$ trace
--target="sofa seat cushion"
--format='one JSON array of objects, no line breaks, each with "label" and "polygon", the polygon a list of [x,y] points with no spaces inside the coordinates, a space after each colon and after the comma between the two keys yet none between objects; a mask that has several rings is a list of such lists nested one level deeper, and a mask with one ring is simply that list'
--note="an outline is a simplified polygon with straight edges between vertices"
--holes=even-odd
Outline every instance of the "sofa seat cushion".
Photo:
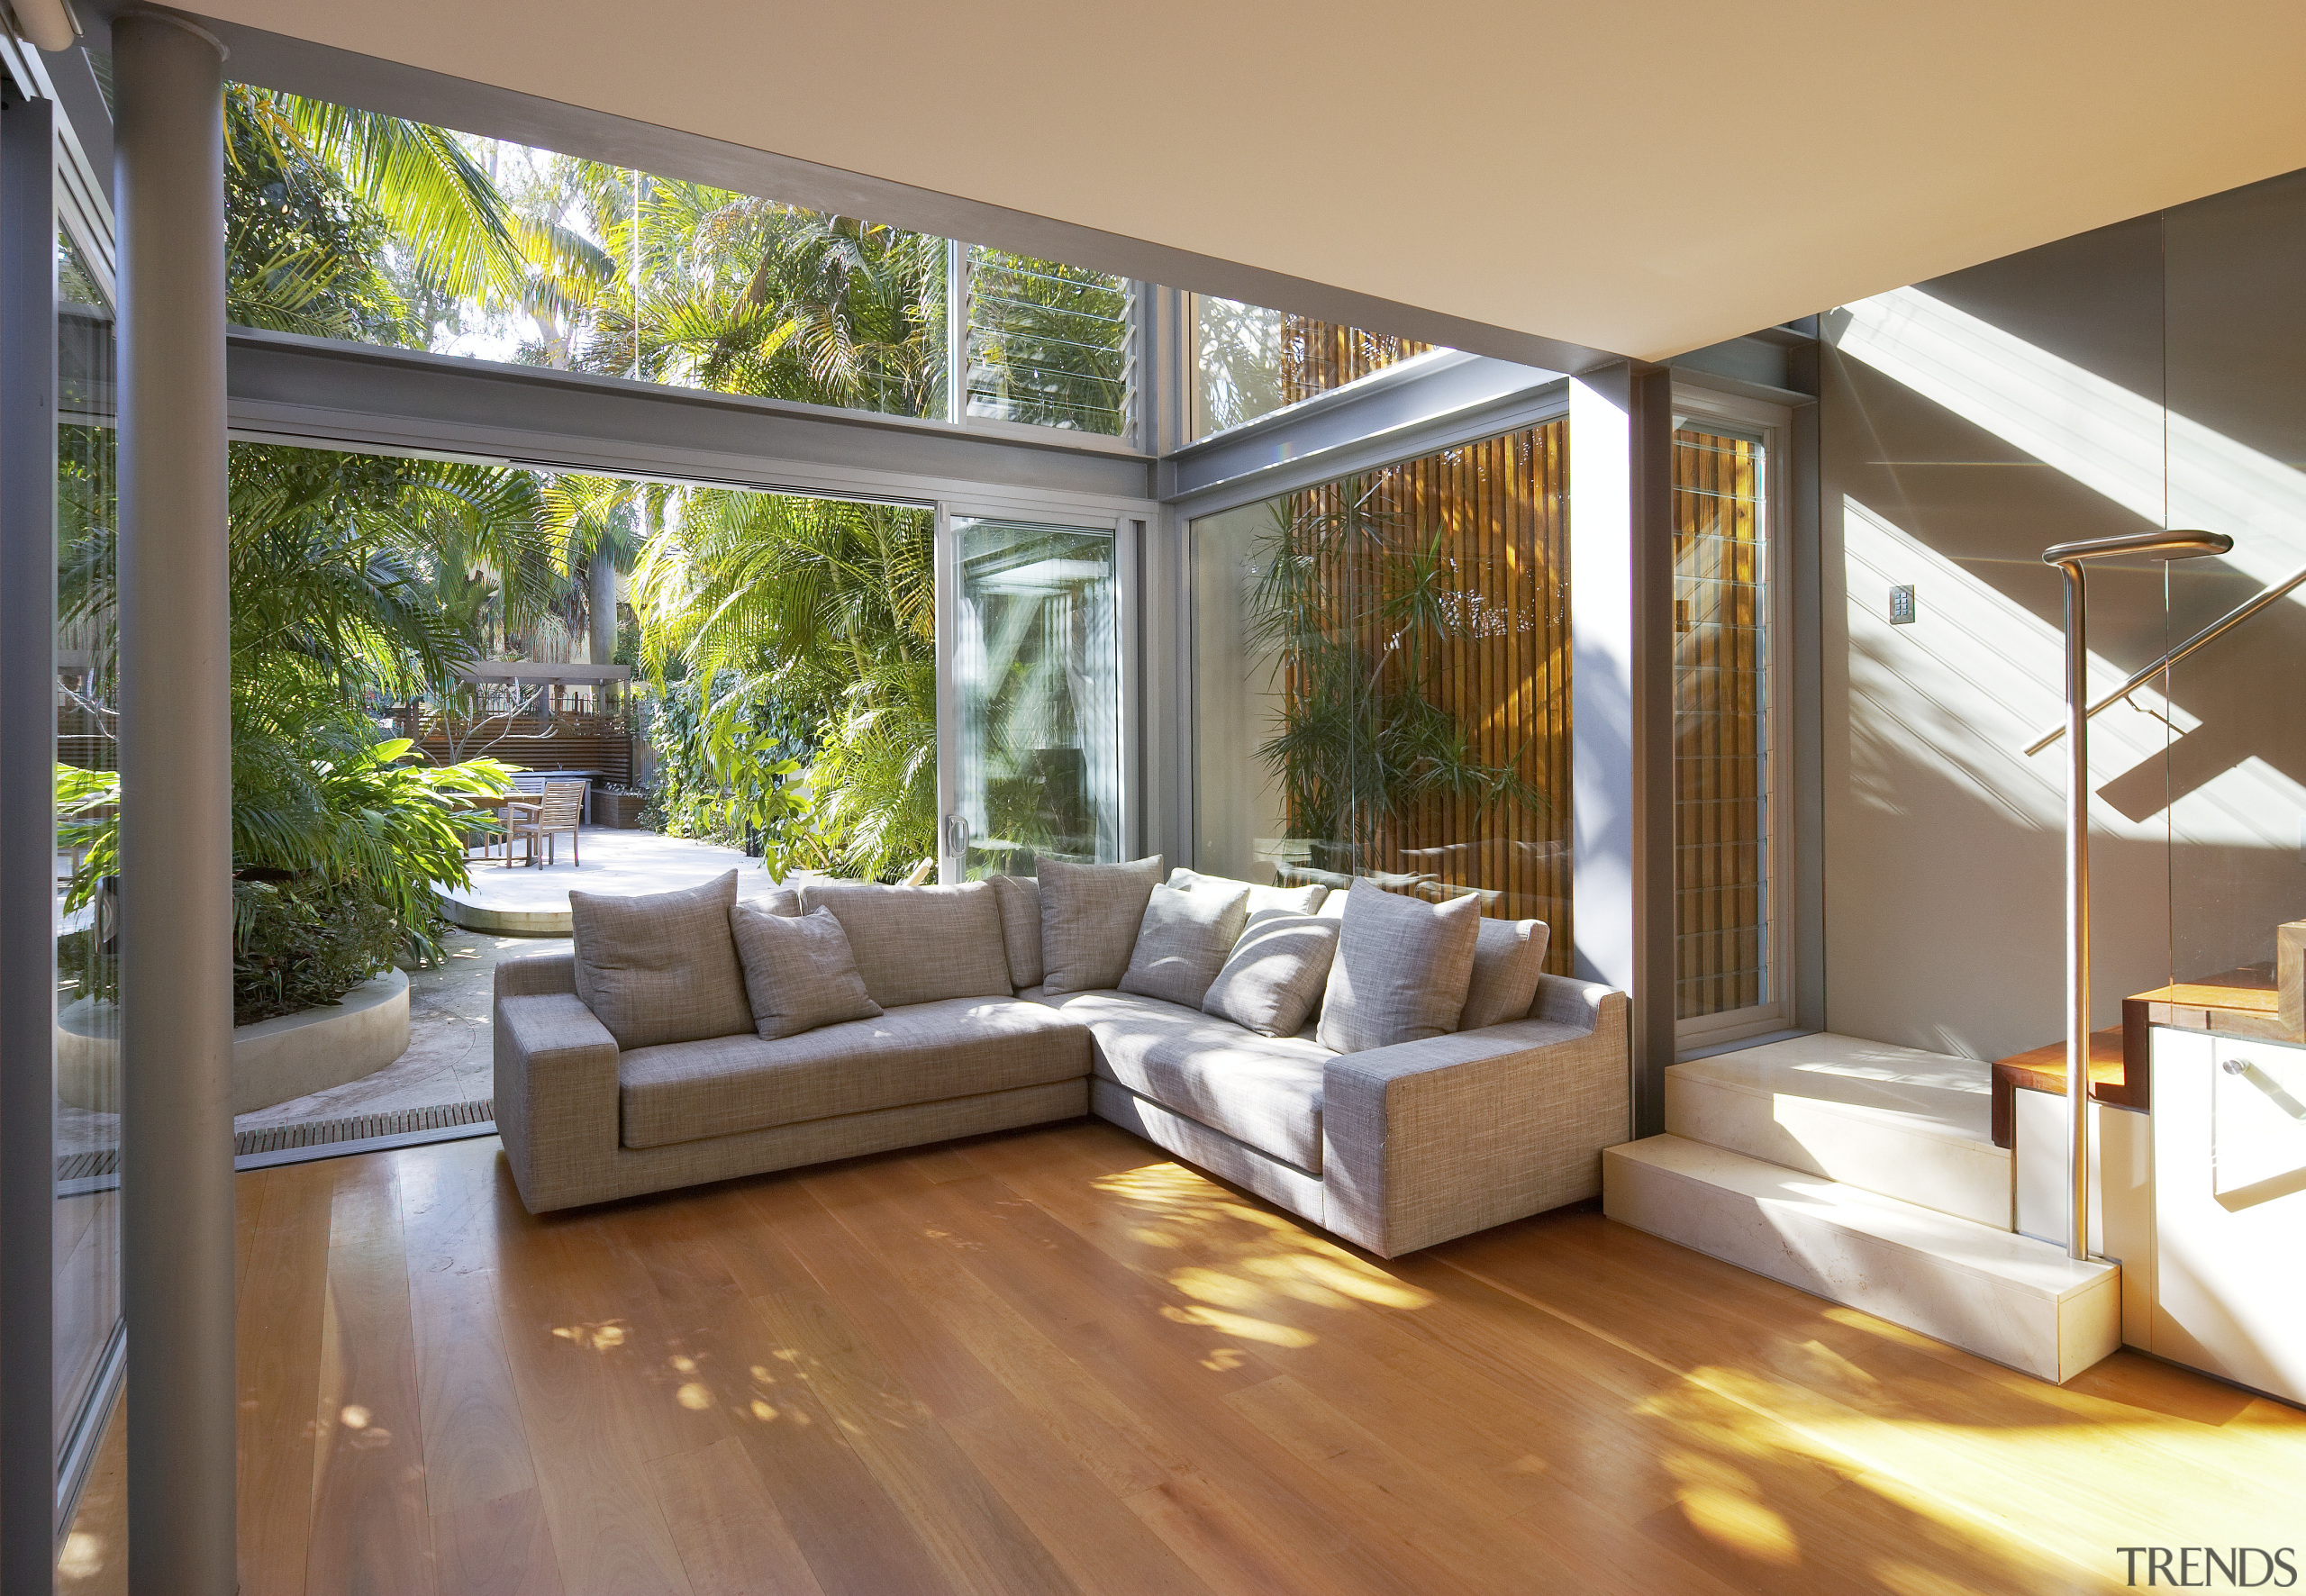
[{"label": "sofa seat cushion", "polygon": [[1067,1018],[1085,1023],[1095,1041],[1095,1074],[1160,1105],[1308,1173],[1319,1174],[1321,1161],[1321,1118],[1323,1071],[1335,1054],[1308,1039],[1261,1037],[1227,1020],[1170,1002],[1113,992],[1045,995],[1040,1001]]},{"label": "sofa seat cushion", "polygon": [[622,1145],[631,1148],[651,1147],[862,1112],[1081,1078],[1090,1073],[1091,1040],[1081,1025],[1045,1006],[1012,998],[957,998],[889,1009],[878,1018],[838,1023],[774,1040],[749,1034],[625,1051],[619,1059]]}]

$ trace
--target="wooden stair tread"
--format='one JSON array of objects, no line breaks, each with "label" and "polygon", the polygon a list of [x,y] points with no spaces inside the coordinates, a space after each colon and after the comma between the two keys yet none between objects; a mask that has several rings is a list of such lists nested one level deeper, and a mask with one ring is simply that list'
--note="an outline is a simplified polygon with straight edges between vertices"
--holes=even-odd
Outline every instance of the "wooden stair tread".
[{"label": "wooden stair tread", "polygon": [[[2124,999],[2122,1025],[2094,1032],[2090,1038],[2091,1096],[2097,1101],[2141,1111],[2150,1111],[2150,1077],[2147,1066],[2151,1027],[2156,1024],[2270,1039],[2287,1039],[2273,966],[2247,966],[2135,994]],[[2015,1090],[2020,1087],[2062,1094],[2066,1091],[2065,1044],[2061,1039],[1995,1061],[1993,1070],[1993,1138],[2004,1149],[2012,1147]]]},{"label": "wooden stair tread", "polygon": [[2178,984],[2134,995],[2133,1001],[2193,1007],[2226,1009],[2243,1012],[2278,1013],[2279,992],[2272,987],[2257,988],[2211,983],[2197,982]]}]

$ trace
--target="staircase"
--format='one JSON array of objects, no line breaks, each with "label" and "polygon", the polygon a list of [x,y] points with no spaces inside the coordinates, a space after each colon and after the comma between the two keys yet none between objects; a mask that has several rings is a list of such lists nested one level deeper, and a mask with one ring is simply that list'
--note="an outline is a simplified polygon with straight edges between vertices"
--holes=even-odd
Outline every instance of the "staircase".
[{"label": "staircase", "polygon": [[1879,1316],[2040,1378],[2062,1383],[2110,1354],[2121,1341],[2120,1269],[2111,1264],[2073,1262],[2061,1248],[2013,1232],[2011,1155],[1992,1139],[1989,1064],[1830,1034],[1815,1034],[1676,1065],[1666,1071],[1666,1133],[1604,1152],[1604,1207],[1611,1218],[1826,1298]]}]

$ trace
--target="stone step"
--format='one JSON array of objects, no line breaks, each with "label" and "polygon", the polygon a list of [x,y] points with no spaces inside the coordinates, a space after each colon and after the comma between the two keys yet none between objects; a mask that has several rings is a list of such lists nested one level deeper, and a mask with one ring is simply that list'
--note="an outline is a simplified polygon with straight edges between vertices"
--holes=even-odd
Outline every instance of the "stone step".
[{"label": "stone step", "polygon": [[1603,1156],[1605,1211],[1610,1218],[1837,1302],[1859,1309],[2037,1377],[2062,1383],[2111,1353],[2121,1342],[2120,1270],[2114,1264],[2074,1262],[2057,1247],[1666,1133],[1608,1149]]},{"label": "stone step", "polygon": [[1686,1062],[1666,1070],[1666,1125],[1671,1134],[2004,1230],[2012,1229],[2011,1156],[1991,1138],[1992,1067],[1988,1063],[1822,1032]]}]

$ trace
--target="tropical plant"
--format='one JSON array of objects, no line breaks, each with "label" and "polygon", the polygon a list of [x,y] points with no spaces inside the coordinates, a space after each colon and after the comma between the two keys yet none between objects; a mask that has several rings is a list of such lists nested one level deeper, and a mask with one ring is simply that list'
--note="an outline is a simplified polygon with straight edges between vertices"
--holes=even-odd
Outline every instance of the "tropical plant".
[{"label": "tropical plant", "polygon": [[[526,259],[513,218],[492,182],[453,134],[400,119],[234,83],[225,90],[228,315],[239,324],[314,335],[387,342],[421,341],[426,330],[411,321],[406,290],[414,287],[448,299],[518,295],[527,285]],[[387,261],[396,243],[409,257],[398,282]]]},{"label": "tropical plant", "polygon": [[728,695],[747,691],[736,678],[724,672],[717,684],[722,697],[710,701],[694,678],[662,683],[648,728],[658,771],[647,818],[666,832],[758,852],[766,868],[779,878],[795,865],[814,863],[823,852],[810,824],[813,806],[803,775],[809,747],[779,723],[776,703],[754,691],[747,702],[728,702]]},{"label": "tropical plant", "polygon": [[[712,684],[694,710],[705,766],[748,804],[785,783],[759,761],[763,730],[775,731],[780,749],[806,747],[809,812],[775,816],[785,857],[876,878],[895,876],[934,852],[936,817],[935,594],[930,514],[915,508],[715,490],[690,490],[678,515],[644,557],[636,577],[645,661],[659,678],[677,660],[692,683]],[[667,739],[682,736],[678,710],[666,706]]]},{"label": "tropical plant", "polygon": [[1445,798],[1470,801],[1483,811],[1511,803],[1538,813],[1548,808],[1545,795],[1520,775],[1521,757],[1493,766],[1475,757],[1466,728],[1436,699],[1441,646],[1466,634],[1467,608],[1456,588],[1444,530],[1413,527],[1409,517],[1387,507],[1389,484],[1382,477],[1348,477],[1332,487],[1275,499],[1269,525],[1255,544],[1251,639],[1272,661],[1271,682],[1281,702],[1279,730],[1256,750],[1279,784],[1292,836],[1311,839],[1322,867],[1352,870],[1377,827],[1424,803]]},{"label": "tropical plant", "polygon": [[236,879],[233,884],[233,1002],[235,1025],[245,1025],[309,1008],[330,1005],[390,963],[401,941],[400,928],[387,909],[350,886],[311,878],[283,881]]}]

